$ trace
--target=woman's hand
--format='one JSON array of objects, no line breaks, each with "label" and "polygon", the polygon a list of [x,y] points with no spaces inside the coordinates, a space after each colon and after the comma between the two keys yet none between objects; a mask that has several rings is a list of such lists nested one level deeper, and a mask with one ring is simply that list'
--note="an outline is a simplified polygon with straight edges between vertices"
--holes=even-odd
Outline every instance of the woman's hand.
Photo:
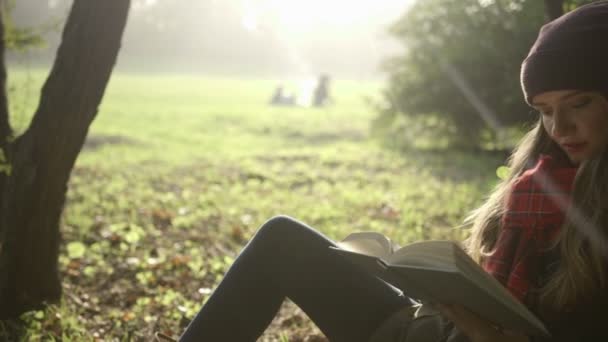
[{"label": "woman's hand", "polygon": [[454,305],[439,304],[437,306],[442,314],[454,323],[457,328],[461,330],[464,334],[468,336],[471,342],[530,342],[529,338],[524,335],[512,332],[502,331],[498,330],[494,325],[466,309],[460,306]]}]

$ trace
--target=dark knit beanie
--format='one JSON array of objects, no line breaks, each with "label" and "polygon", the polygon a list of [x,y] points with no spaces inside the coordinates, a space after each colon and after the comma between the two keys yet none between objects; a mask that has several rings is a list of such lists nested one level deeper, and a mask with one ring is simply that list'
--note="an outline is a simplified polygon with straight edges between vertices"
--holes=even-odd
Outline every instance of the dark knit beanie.
[{"label": "dark knit beanie", "polygon": [[543,26],[527,57],[522,63],[521,74],[521,83],[526,101],[530,104],[534,96],[546,91],[559,90],[580,90],[608,92],[608,1],[599,1],[582,6]]}]

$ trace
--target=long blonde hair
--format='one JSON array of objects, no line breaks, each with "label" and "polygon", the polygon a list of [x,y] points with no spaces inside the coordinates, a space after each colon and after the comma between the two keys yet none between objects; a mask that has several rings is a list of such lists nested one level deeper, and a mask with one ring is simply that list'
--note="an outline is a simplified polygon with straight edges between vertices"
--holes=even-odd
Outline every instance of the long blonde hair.
[{"label": "long blonde hair", "polygon": [[[547,312],[559,312],[570,309],[579,303],[586,302],[605,288],[607,282],[606,263],[607,247],[605,242],[608,225],[608,153],[604,152],[599,157],[584,162],[580,165],[575,178],[572,196],[572,204],[566,215],[562,229],[551,246],[559,251],[560,261],[556,270],[549,278],[540,293],[540,310]],[[471,225],[471,234],[465,244],[469,253],[477,262],[481,262],[492,253],[500,231],[500,222],[505,210],[505,203],[513,184],[522,173],[536,162],[541,154],[547,154],[561,160],[567,160],[566,155],[549,137],[542,125],[541,119],[522,140],[511,156],[508,163],[510,174],[506,179],[499,183],[486,202],[472,213],[464,222]]]}]

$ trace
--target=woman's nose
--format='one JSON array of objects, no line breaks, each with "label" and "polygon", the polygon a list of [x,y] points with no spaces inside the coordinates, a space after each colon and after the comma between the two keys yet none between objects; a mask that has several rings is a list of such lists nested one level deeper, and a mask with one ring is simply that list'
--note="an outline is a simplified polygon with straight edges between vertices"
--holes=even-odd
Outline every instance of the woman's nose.
[{"label": "woman's nose", "polygon": [[552,131],[551,133],[553,137],[563,137],[573,133],[575,128],[575,124],[567,114],[562,112],[555,112],[553,119]]}]

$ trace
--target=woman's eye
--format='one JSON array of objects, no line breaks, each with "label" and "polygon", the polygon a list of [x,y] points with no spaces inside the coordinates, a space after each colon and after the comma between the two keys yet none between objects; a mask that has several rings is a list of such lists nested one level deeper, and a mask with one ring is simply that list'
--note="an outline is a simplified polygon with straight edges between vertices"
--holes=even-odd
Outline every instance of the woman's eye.
[{"label": "woman's eye", "polygon": [[579,99],[572,104],[572,107],[576,109],[579,109],[584,107],[591,103],[592,99],[589,97],[586,97]]},{"label": "woman's eye", "polygon": [[541,114],[539,115],[546,116],[551,116],[553,112],[551,111],[553,110],[543,109],[545,110],[541,109],[540,109],[537,111]]}]

